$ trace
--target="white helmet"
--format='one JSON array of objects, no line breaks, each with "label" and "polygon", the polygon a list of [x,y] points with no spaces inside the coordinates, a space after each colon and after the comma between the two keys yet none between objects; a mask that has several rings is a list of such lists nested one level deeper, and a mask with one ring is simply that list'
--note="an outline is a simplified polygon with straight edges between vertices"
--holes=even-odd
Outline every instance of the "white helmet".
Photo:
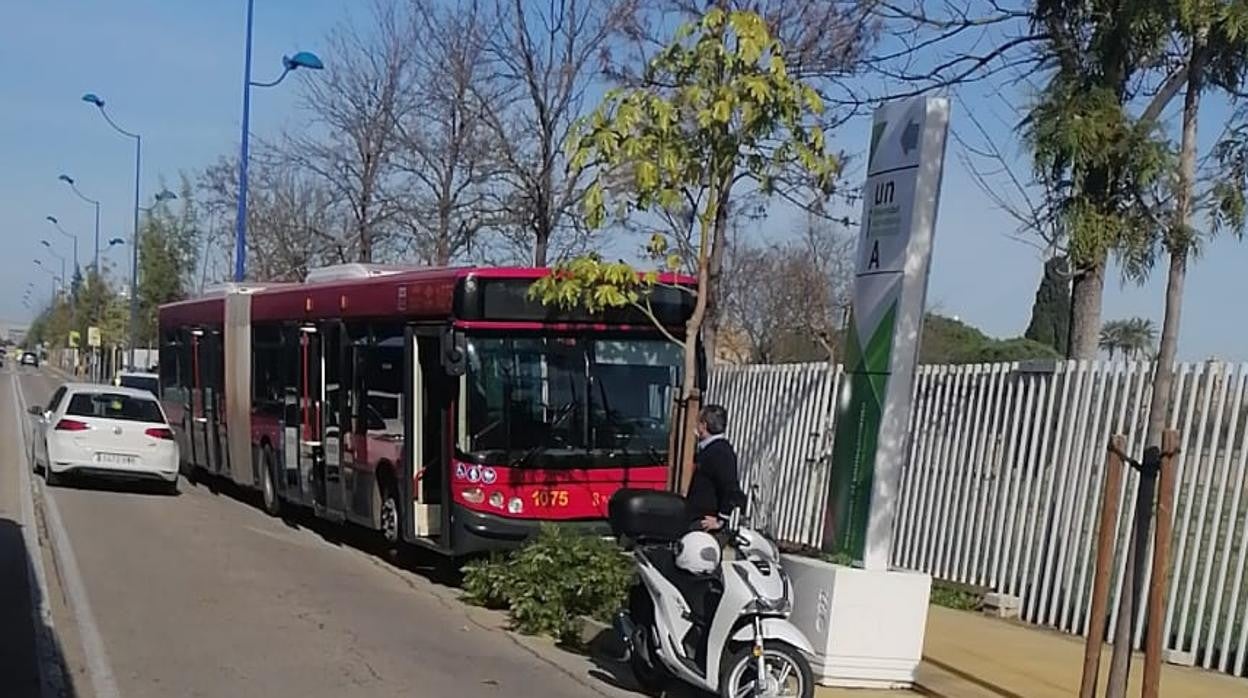
[{"label": "white helmet", "polygon": [[694,531],[686,534],[678,541],[675,563],[677,567],[688,573],[702,575],[714,572],[720,564],[721,554],[720,546],[714,536],[704,531]]}]

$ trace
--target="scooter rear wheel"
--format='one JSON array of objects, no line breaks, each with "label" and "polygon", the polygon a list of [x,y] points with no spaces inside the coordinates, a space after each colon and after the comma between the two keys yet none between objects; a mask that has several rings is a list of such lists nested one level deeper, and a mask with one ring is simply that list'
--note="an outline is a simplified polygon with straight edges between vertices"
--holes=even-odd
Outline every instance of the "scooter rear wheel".
[{"label": "scooter rear wheel", "polygon": [[733,653],[724,663],[720,675],[720,698],[813,698],[814,692],[813,673],[806,657],[794,647],[780,642],[768,642],[763,653],[767,673],[760,691],[757,686],[757,659],[753,654],[753,646],[746,646]]},{"label": "scooter rear wheel", "polygon": [[630,667],[635,679],[645,694],[656,696],[661,696],[670,679],[664,668],[657,663],[653,656],[653,652],[647,632],[644,628],[639,627],[632,633],[633,650],[630,657]]}]

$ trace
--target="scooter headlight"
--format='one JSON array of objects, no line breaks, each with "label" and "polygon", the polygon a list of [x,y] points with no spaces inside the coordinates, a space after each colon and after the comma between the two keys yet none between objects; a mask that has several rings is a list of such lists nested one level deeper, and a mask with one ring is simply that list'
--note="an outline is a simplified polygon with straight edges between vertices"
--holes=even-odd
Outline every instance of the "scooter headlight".
[{"label": "scooter headlight", "polygon": [[789,615],[792,611],[792,602],[788,594],[786,588],[786,593],[778,599],[769,599],[759,598],[752,601],[747,605],[746,609],[748,613],[767,615]]}]

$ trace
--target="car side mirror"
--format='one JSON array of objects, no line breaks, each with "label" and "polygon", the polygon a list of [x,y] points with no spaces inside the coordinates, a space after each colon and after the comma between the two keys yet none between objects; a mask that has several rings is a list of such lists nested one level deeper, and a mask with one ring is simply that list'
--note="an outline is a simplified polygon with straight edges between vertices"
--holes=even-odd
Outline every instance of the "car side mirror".
[{"label": "car side mirror", "polygon": [[44,408],[38,405],[32,405],[28,407],[28,412],[33,415],[42,417],[44,414]]}]

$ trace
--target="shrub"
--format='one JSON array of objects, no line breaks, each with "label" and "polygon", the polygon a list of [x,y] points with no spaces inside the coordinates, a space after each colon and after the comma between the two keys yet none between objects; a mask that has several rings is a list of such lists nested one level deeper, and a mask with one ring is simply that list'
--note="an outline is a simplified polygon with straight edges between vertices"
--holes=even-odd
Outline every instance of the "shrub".
[{"label": "shrub", "polygon": [[507,609],[514,628],[525,634],[548,634],[567,644],[577,644],[580,639],[580,616],[587,615],[607,622],[624,603],[633,575],[631,562],[612,541],[577,533],[552,525],[546,525],[537,537],[515,552],[471,563],[464,568],[464,584],[467,600],[486,607]]}]

